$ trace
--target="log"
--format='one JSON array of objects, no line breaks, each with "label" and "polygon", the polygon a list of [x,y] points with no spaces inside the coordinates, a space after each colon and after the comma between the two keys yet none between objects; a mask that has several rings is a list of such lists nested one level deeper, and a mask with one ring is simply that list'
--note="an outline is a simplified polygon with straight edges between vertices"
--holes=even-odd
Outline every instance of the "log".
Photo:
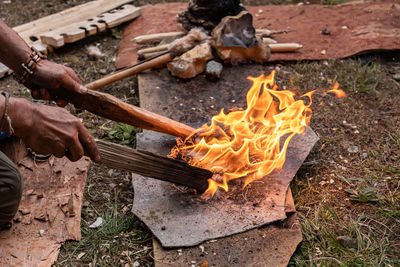
[{"label": "log", "polygon": [[61,98],[64,99],[73,104],[78,108],[85,109],[88,111],[111,120],[124,123],[145,129],[151,130],[168,134],[179,137],[187,137],[195,130],[191,127],[163,116],[129,104],[109,94],[90,90],[84,95],[76,93],[69,93],[63,90],[57,90],[56,95]]},{"label": "log", "polygon": [[213,173],[208,170],[192,166],[183,161],[173,159],[161,156],[145,151],[139,150],[113,143],[100,140],[95,140],[101,153],[101,163],[111,168],[133,172],[140,175],[174,183],[174,184],[181,185],[196,189],[201,193],[205,191],[208,187],[208,179],[212,178]]}]

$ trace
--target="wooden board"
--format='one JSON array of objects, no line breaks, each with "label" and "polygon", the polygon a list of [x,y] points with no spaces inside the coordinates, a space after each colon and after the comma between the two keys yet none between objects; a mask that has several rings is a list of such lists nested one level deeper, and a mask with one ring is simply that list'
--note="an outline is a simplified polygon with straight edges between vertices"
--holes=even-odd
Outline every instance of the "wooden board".
[{"label": "wooden board", "polygon": [[[77,6],[62,11],[39,19],[13,28],[29,45],[33,45],[35,43],[40,39],[40,35],[50,31],[70,25],[87,19],[116,8],[124,4],[131,2],[130,0],[115,0],[111,1],[107,0],[96,0]],[[35,37],[36,41],[31,40],[31,37]]]},{"label": "wooden board", "polygon": [[56,29],[52,31],[40,34],[40,39],[43,44],[46,44],[56,48],[63,46],[66,43],[70,43],[75,42],[89,36],[105,30],[106,29],[114,27],[124,22],[135,18],[140,15],[140,8],[136,7],[132,5],[124,5],[124,6],[96,16],[90,17],[78,22],[62,27]]},{"label": "wooden board", "polygon": [[[132,1],[128,0],[118,0],[114,1],[104,0],[96,0],[71,8],[65,10],[13,28],[29,46],[32,46],[42,53],[45,54],[54,47],[57,48],[62,46],[66,43],[73,43],[86,37],[116,26],[122,23],[138,17],[141,13],[141,9],[132,5],[123,5]],[[12,72],[9,69],[0,63],[0,79]]]}]

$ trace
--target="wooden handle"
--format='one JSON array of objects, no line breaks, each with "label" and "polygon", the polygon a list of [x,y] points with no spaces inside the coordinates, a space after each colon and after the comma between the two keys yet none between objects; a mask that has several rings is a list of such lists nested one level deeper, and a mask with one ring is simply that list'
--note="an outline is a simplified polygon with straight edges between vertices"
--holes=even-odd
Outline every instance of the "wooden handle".
[{"label": "wooden handle", "polygon": [[95,140],[101,153],[101,162],[99,163],[114,169],[124,170],[160,180],[166,181],[196,189],[201,192],[204,192],[208,186],[208,179],[212,177],[213,173],[208,170],[192,166],[183,161],[181,161],[157,155],[149,152],[143,151],[101,140]]},{"label": "wooden handle", "polygon": [[188,137],[194,130],[194,128],[168,118],[135,106],[128,104],[117,98],[109,94],[90,90],[86,94],[82,95],[77,93],[67,93],[63,91],[58,92],[58,96],[75,105],[76,107],[85,109],[88,111],[111,120],[124,123],[146,129],[164,133],[179,137]]},{"label": "wooden handle", "polygon": [[139,63],[133,66],[128,68],[109,75],[85,85],[89,89],[96,90],[114,82],[118,81],[133,75],[152,68],[160,66],[172,60],[173,56],[168,53],[160,56],[151,60]]}]

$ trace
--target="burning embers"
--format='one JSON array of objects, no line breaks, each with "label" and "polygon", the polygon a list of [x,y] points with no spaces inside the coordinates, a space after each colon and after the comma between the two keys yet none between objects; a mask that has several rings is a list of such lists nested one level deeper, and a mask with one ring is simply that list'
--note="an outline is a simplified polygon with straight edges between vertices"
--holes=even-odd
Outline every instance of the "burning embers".
[{"label": "burning embers", "polygon": [[[281,169],[285,163],[286,151],[290,141],[294,135],[303,133],[310,120],[312,112],[310,107],[312,103],[311,95],[316,91],[309,92],[301,96],[303,99],[296,100],[293,92],[286,90],[278,91],[274,80],[275,70],[269,76],[249,77],[253,84],[247,94],[247,109],[231,111],[225,114],[223,108],[219,114],[213,117],[210,125],[205,124],[185,140],[177,139],[177,145],[171,152],[171,157],[180,157],[192,165],[208,169],[215,173],[213,179],[209,179],[209,186],[204,196],[213,196],[219,187],[228,192],[228,184],[230,180],[244,178],[244,188],[250,183],[267,175],[276,169]],[[337,82],[332,90],[326,91],[333,93],[338,97],[344,97],[345,93],[339,89]]]}]

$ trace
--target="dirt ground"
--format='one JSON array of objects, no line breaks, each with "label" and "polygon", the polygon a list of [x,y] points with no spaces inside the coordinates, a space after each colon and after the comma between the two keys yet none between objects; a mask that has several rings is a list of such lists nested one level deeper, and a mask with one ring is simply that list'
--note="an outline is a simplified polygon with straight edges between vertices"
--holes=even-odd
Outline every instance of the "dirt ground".
[{"label": "dirt ground", "polygon": [[[327,98],[323,106],[314,106],[311,126],[319,136],[320,140],[297,175],[291,186],[302,226],[303,241],[290,261],[290,266],[339,266],[400,266],[400,240],[400,84],[393,77],[400,74],[400,56],[398,52],[376,54],[342,60],[334,60],[319,62],[297,62],[269,65],[277,70],[277,82],[280,87],[303,93],[316,88],[329,88],[337,80],[349,96],[345,99],[339,100]],[[130,174],[93,165],[89,174],[82,216],[82,242],[69,242],[63,246],[56,266],[152,266],[151,232],[130,213],[133,197],[130,181]],[[113,65],[124,25],[56,50],[49,59],[72,67],[86,84],[114,70]],[[28,1],[18,0],[5,1],[0,0],[0,17],[12,27],[88,1],[82,0]],[[131,146],[135,146],[135,132],[141,130],[111,122],[88,113],[69,108],[72,113],[81,118],[95,136]],[[133,77],[101,89],[133,104],[138,105],[137,78]],[[16,96],[30,97],[28,91],[8,76],[0,81],[0,89],[10,91]],[[86,48],[90,45],[97,45],[106,56],[94,61],[88,59]],[[299,1],[256,0],[243,2],[247,4],[291,4]],[[104,218],[104,224],[95,230],[87,228],[98,217]],[[344,1],[323,0],[310,2],[325,4],[336,4]],[[140,1],[132,1],[137,5],[167,1]],[[320,102],[317,96],[315,103]]]}]

